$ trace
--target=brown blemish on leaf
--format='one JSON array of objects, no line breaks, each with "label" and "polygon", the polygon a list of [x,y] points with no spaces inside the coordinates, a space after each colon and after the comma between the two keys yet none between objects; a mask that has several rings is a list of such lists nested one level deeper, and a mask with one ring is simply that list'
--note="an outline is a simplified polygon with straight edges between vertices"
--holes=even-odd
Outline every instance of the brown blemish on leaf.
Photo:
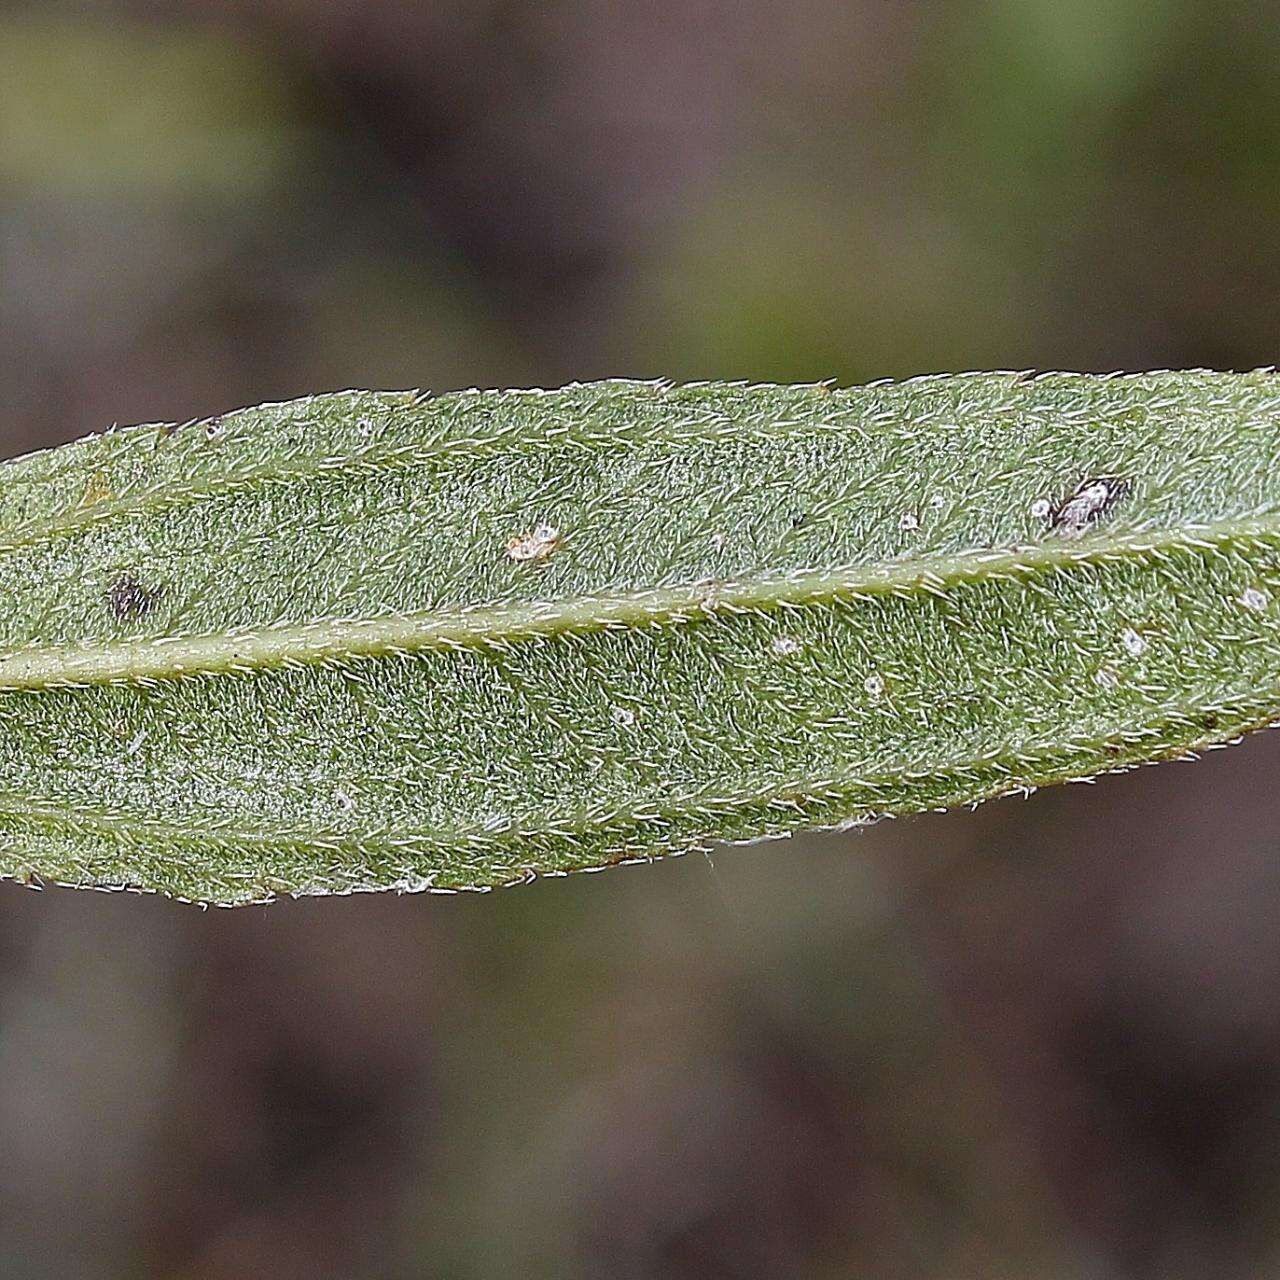
[{"label": "brown blemish on leaf", "polygon": [[517,562],[535,564],[544,562],[562,545],[563,539],[560,529],[543,522],[531,530],[510,539],[506,547],[506,553],[509,559]]},{"label": "brown blemish on leaf", "polygon": [[128,574],[123,574],[112,583],[106,594],[107,603],[114,617],[121,622],[132,622],[146,616],[152,610],[162,594],[162,588],[148,588]]},{"label": "brown blemish on leaf", "polygon": [[104,474],[100,472],[95,472],[89,478],[79,500],[79,506],[88,507],[110,499],[113,495]]}]

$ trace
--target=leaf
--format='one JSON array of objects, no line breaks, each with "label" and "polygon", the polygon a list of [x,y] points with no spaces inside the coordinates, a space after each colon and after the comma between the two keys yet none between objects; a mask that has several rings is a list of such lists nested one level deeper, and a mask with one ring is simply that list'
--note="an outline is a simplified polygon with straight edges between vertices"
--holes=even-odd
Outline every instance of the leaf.
[{"label": "leaf", "polygon": [[358,889],[476,888],[736,840],[948,806],[1185,753],[1280,718],[1280,378],[1198,372],[1123,376],[976,374],[856,388],[598,383],[549,392],[345,393],[250,409],[201,424],[120,429],[0,466],[0,872],[22,879],[147,889],[214,904]]}]

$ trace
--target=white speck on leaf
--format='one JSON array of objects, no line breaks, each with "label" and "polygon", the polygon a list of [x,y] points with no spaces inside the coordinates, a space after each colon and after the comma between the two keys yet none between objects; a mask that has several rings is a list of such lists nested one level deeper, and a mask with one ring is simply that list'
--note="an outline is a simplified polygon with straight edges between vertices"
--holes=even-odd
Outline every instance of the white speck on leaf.
[{"label": "white speck on leaf", "polygon": [[433,871],[425,875],[407,874],[395,883],[394,888],[399,893],[444,892],[435,888],[437,873]]},{"label": "white speck on leaf", "polygon": [[781,635],[774,638],[771,644],[772,651],[779,656],[792,656],[800,652],[802,645],[794,637]]},{"label": "white speck on leaf", "polygon": [[1095,683],[1104,689],[1113,690],[1117,688],[1120,682],[1116,672],[1109,667],[1104,666],[1097,669],[1094,675]]},{"label": "white speck on leaf", "polygon": [[1267,607],[1269,599],[1266,593],[1256,587],[1250,586],[1244,590],[1238,601],[1246,608],[1256,612],[1261,612]]},{"label": "white speck on leaf", "polygon": [[1140,656],[1147,649],[1147,641],[1136,631],[1132,628],[1125,628],[1122,634],[1122,642],[1128,653],[1134,656]]},{"label": "white speck on leaf", "polygon": [[876,699],[882,696],[885,690],[885,682],[882,676],[877,673],[873,673],[865,678],[864,683],[864,688],[867,694]]},{"label": "white speck on leaf", "polygon": [[913,511],[906,511],[902,513],[899,523],[900,530],[907,532],[918,530],[920,526],[920,521],[918,515]]},{"label": "white speck on leaf", "polygon": [[1047,519],[1051,517],[1053,512],[1052,503],[1046,498],[1042,497],[1037,499],[1031,504],[1030,511],[1031,515],[1037,519]]},{"label": "white speck on leaf", "polygon": [[622,727],[629,727],[635,723],[635,713],[626,707],[616,706],[611,709],[611,717],[614,723]]}]

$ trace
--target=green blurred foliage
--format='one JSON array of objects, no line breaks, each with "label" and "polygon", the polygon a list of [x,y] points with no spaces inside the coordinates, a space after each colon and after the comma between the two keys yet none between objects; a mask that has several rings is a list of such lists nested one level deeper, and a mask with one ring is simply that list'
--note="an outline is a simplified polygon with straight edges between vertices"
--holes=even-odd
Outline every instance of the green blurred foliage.
[{"label": "green blurred foliage", "polygon": [[104,18],[84,21],[21,12],[0,23],[0,179],[13,186],[85,201],[165,199],[232,203],[261,197],[307,162],[306,127],[278,64],[251,45],[192,29],[121,25]]}]

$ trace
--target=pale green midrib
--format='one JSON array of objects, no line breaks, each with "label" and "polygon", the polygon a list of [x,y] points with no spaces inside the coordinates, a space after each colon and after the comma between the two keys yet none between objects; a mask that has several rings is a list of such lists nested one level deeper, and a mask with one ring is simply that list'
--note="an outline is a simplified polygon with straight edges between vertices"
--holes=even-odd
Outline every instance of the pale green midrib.
[{"label": "pale green midrib", "polygon": [[[544,815],[530,815],[496,831],[480,825],[452,830],[341,831],[330,828],[239,828],[231,824],[140,818],[119,812],[0,792],[0,823],[25,823],[58,835],[100,837],[125,845],[162,842],[175,849],[192,842],[201,848],[314,849],[333,853],[401,850],[411,858],[429,851],[479,858],[517,849],[520,843],[545,837],[571,841],[617,829],[619,854],[691,846],[716,838],[713,828],[679,832],[664,841],[661,828],[674,819],[691,816],[712,821],[757,810],[802,812],[806,807],[848,800],[854,805],[849,817],[860,822],[917,812],[917,804],[901,799],[901,788],[953,783],[955,789],[938,798],[939,807],[985,800],[1055,782],[1086,779],[1171,757],[1183,757],[1273,722],[1280,703],[1280,683],[1264,694],[1220,697],[1197,703],[1171,702],[1154,709],[1154,719],[1139,731],[1118,731],[1092,738],[1045,739],[968,754],[931,769],[901,769],[869,774],[851,768],[816,777],[791,778],[751,790],[717,794],[708,790],[641,800],[612,808],[571,812],[559,823]],[[1167,731],[1188,728],[1212,713],[1232,721],[1211,733],[1202,727],[1184,741],[1172,741]],[[524,871],[518,859],[502,867]],[[1121,748],[1116,755],[1105,754],[1110,746]],[[1161,744],[1153,757],[1149,743]]]},{"label": "pale green midrib", "polygon": [[1280,550],[1280,515],[1273,514],[1163,532],[1137,532],[1072,543],[1059,542],[961,553],[939,558],[780,575],[761,575],[733,580],[707,580],[619,594],[478,606],[349,619],[325,619],[235,632],[151,637],[89,645],[33,645],[0,653],[0,691],[154,681],[197,675],[244,674],[294,665],[325,663],[433,650],[496,648],[509,642],[638,625],[676,624],[726,614],[818,606],[836,601],[888,595],[941,594],[958,587],[1180,553],[1203,554],[1239,545],[1267,543]]},{"label": "pale green midrib", "polygon": [[[260,485],[291,485],[325,477],[410,469],[425,462],[460,454],[472,457],[507,450],[517,454],[550,443],[566,443],[585,450],[634,447],[656,442],[684,445],[714,437],[727,424],[725,415],[709,414],[705,418],[683,419],[677,423],[643,423],[596,434],[575,432],[573,425],[548,422],[540,431],[516,426],[482,435],[443,434],[437,438],[311,457],[305,465],[282,466],[275,460],[228,471],[208,482],[196,483],[177,477],[117,500],[73,504],[40,519],[31,520],[0,533],[0,553],[33,547],[113,519],[165,512],[195,502],[208,501]],[[856,434],[866,431],[868,424],[850,420],[811,420],[781,416],[751,423],[751,434],[761,438],[799,429]],[[121,433],[161,431],[172,424],[146,424],[125,428]],[[65,473],[42,478],[34,483],[47,487],[65,479]],[[27,459],[0,464],[0,489],[5,482],[4,467]],[[85,478],[110,467],[111,460],[106,460]],[[435,405],[449,401],[449,396],[436,398]],[[451,393],[461,397],[472,393]]]}]

